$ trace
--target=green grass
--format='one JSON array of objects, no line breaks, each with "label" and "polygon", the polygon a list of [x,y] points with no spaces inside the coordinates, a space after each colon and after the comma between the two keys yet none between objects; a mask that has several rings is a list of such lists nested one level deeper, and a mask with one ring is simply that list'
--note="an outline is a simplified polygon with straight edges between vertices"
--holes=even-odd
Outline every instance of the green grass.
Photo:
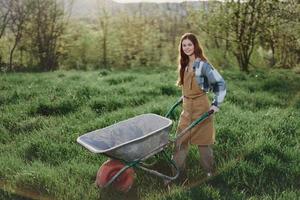
[{"label": "green grass", "polygon": [[[95,71],[91,72],[61,71],[46,73],[28,73],[0,74],[0,181],[8,183],[12,188],[20,188],[37,192],[55,199],[209,199],[295,199],[299,197],[300,164],[299,149],[300,119],[300,76],[290,71],[280,70],[269,71],[261,70],[242,75],[237,71],[228,69],[222,73],[227,82],[228,92],[220,111],[215,117],[215,123],[217,134],[214,148],[217,171],[217,175],[193,187],[185,188],[178,185],[173,186],[170,191],[163,187],[162,180],[137,169],[135,182],[131,191],[127,194],[118,193],[111,189],[101,190],[95,188],[94,183],[97,170],[108,157],[93,154],[76,143],[76,138],[84,133],[101,128],[143,113],[153,113],[164,115],[181,94],[180,89],[175,86],[176,74],[173,69],[158,70],[133,69],[125,71]],[[191,147],[187,164],[189,179],[194,182],[202,178],[203,174],[199,164],[199,157],[196,147]],[[159,166],[164,166],[164,159],[160,155],[157,159]],[[14,196],[2,190],[0,196],[7,198]],[[175,117],[179,116],[181,110],[176,110]],[[176,126],[176,120],[171,132],[174,133]],[[173,149],[167,149],[170,154]]]}]

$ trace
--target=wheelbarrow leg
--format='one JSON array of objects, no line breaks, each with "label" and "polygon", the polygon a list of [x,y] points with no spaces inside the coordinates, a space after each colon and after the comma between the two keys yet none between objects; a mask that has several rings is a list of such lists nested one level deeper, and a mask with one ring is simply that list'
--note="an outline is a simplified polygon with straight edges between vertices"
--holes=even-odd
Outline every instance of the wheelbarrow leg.
[{"label": "wheelbarrow leg", "polygon": [[173,181],[174,180],[177,178],[178,178],[179,174],[179,170],[180,169],[176,168],[176,175],[172,177],[173,176],[168,176],[157,171],[146,168],[142,166],[140,166],[138,167],[150,173],[151,174],[161,177],[161,178]]},{"label": "wheelbarrow leg", "polygon": [[166,180],[172,181],[178,178],[180,172],[179,168],[175,162],[167,156],[165,151],[163,150],[162,152],[167,159],[175,169],[176,170],[176,174],[173,176],[169,176],[161,173],[155,170],[149,169],[140,165],[137,166],[137,167],[142,169],[146,171],[151,174],[158,176]]}]

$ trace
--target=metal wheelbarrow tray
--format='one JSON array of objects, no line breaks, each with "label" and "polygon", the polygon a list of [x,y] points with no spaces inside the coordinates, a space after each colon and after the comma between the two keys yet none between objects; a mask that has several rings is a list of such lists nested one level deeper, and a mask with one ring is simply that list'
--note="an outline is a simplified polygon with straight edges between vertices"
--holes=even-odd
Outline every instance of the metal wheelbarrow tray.
[{"label": "metal wheelbarrow tray", "polygon": [[172,120],[155,114],[143,114],[117,123],[110,126],[87,133],[77,138],[77,142],[79,143],[94,153],[100,153],[108,155],[110,157],[130,162],[138,160],[143,160],[161,151],[164,147],[169,142],[168,137],[169,130],[172,124]]}]

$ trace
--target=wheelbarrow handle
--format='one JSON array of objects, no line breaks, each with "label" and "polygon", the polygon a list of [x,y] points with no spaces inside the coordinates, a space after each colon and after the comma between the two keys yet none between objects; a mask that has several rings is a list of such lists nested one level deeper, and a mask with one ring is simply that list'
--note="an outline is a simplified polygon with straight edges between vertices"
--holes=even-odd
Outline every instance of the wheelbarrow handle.
[{"label": "wheelbarrow handle", "polygon": [[170,109],[165,116],[167,118],[169,118],[178,105],[182,103],[183,99],[183,97],[182,95]]}]

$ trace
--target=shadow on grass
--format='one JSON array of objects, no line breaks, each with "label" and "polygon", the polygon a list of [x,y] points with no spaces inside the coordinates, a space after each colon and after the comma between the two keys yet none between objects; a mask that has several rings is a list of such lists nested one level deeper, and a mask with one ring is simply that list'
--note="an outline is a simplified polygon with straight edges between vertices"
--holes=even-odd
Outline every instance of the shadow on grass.
[{"label": "shadow on grass", "polygon": [[46,101],[42,102],[40,102],[36,105],[32,106],[32,107],[29,112],[29,114],[34,115],[50,116],[67,115],[65,114],[71,113],[77,110],[78,106],[78,103],[74,101],[70,100],[66,99],[68,100],[63,99],[63,100],[55,102]]}]

